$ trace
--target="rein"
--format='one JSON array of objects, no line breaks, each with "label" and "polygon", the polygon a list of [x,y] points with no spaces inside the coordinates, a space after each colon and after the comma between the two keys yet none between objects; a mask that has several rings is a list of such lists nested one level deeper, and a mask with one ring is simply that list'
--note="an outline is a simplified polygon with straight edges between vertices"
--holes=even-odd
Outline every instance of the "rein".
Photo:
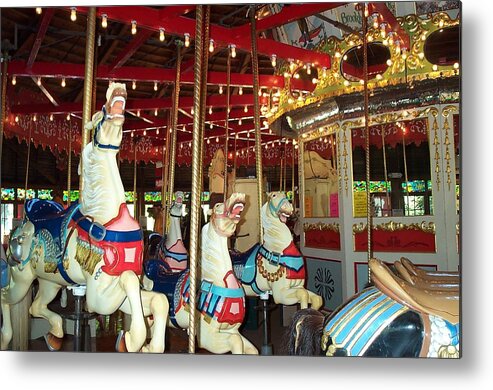
[{"label": "rein", "polygon": [[279,203],[277,206],[273,206],[272,202],[269,202],[269,209],[274,215],[278,215],[279,212],[284,203],[289,202],[287,198],[285,196]]},{"label": "rein", "polygon": [[107,120],[107,114],[105,106],[103,105],[102,109],[103,115],[103,117],[99,123],[98,123],[94,132],[93,141],[94,146],[99,148],[100,149],[115,150],[119,150],[121,146],[117,146],[109,144],[103,144],[99,143],[97,139],[97,135],[105,121]]}]

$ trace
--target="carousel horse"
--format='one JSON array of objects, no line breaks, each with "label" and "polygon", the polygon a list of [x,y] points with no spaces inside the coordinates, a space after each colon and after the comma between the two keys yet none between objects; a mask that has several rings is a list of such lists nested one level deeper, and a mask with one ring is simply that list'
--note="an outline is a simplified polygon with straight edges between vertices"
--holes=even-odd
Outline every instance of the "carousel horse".
[{"label": "carousel horse", "polygon": [[[148,250],[149,256],[144,263],[144,268],[147,279],[155,280],[155,278],[159,279],[159,277],[163,272],[167,274],[178,273],[188,269],[188,253],[183,243],[181,228],[181,219],[184,214],[185,206],[183,202],[184,198],[184,193],[178,190],[175,194],[175,200],[172,204],[169,213],[169,231],[164,237],[155,233],[151,239],[155,244],[156,248]],[[146,290],[152,290],[152,287],[146,286]],[[158,273],[155,272],[159,269]]]},{"label": "carousel horse", "polygon": [[[209,185],[209,191],[212,195],[212,193],[221,194],[224,192],[224,184],[225,176],[224,172],[225,164],[225,157],[223,149],[217,149],[211,161],[210,165],[208,169]],[[227,180],[228,180],[227,194],[233,193],[233,186],[235,179],[234,172],[228,172]]]},{"label": "carousel horse", "polygon": [[[101,111],[95,114],[85,128],[95,130],[91,141],[82,151],[82,169],[78,169],[84,180],[80,203],[75,203],[65,211],[57,202],[35,199],[25,202],[25,218],[21,226],[13,232],[9,244],[10,279],[8,285],[2,288],[1,303],[4,320],[1,332],[1,349],[6,349],[12,337],[12,327],[10,319],[10,307],[22,299],[35,279],[39,281],[39,289],[29,311],[32,316],[47,319],[51,327],[45,339],[50,350],[60,350],[64,334],[61,316],[48,309],[47,305],[54,299],[60,289],[65,286],[86,286],[86,305],[89,312],[108,315],[120,310],[132,317],[129,330],[118,335],[116,346],[118,351],[163,353],[165,346],[165,333],[169,304],[162,294],[140,290],[139,276],[142,272],[142,254],[143,248],[142,231],[127,209],[124,191],[116,160],[122,138],[122,130],[127,92],[124,84],[112,83],[106,93],[106,102]],[[145,317],[153,317],[152,337],[149,344],[145,344],[147,332]]]},{"label": "carousel horse", "polygon": [[[430,272],[418,268],[407,259],[395,262],[396,274],[380,260],[371,259],[369,263],[373,285],[364,289],[337,308],[334,312],[326,317],[316,310],[300,310],[294,316],[288,334],[288,354],[308,356],[312,355],[343,356],[459,358],[460,345],[459,290],[459,274],[435,271]],[[406,275],[415,272],[414,282],[409,282],[401,277],[401,270]]]},{"label": "carousel horse", "polygon": [[323,301],[320,296],[304,288],[305,280],[305,267],[302,255],[294,244],[291,232],[285,224],[293,212],[293,207],[283,192],[273,192],[268,195],[268,201],[261,207],[261,213],[263,232],[263,244],[258,243],[244,253],[232,253],[232,258],[236,275],[241,280],[247,296],[258,296],[271,290],[275,304],[293,305],[299,303],[302,309],[310,306],[318,310],[322,305]]},{"label": "carousel horse", "polygon": [[[239,328],[244,321],[245,313],[245,293],[240,283],[233,272],[227,241],[235,231],[245,204],[245,194],[233,193],[225,203],[215,203],[209,222],[202,227],[201,238],[201,268],[199,272],[201,279],[200,287],[197,296],[197,309],[200,314],[198,334],[198,346],[213,353],[222,354],[230,352],[234,354],[258,354],[258,351],[252,343],[239,333]],[[161,261],[149,262],[149,267],[145,270],[144,285],[162,293],[167,296],[170,303],[169,326],[184,329],[189,329],[189,295],[190,289],[188,269],[171,275]]]}]

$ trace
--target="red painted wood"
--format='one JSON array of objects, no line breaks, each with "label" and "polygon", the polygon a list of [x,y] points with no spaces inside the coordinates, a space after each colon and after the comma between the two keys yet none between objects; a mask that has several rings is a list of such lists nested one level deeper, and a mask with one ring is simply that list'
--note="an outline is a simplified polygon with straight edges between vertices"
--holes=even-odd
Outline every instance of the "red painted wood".
[{"label": "red painted wood", "polygon": [[[435,234],[431,233],[427,233],[420,230],[411,229],[395,231],[389,231],[375,230],[372,231],[372,248],[374,252],[393,252],[426,253],[436,253]],[[367,251],[367,230],[354,234],[354,239],[355,251],[360,252]]]},{"label": "red painted wood", "polygon": [[55,10],[54,8],[47,8],[43,14],[42,19],[40,23],[36,37],[27,62],[27,68],[30,69],[34,63],[42,42],[46,34],[49,25],[54,14]]},{"label": "red painted wood", "polygon": [[330,230],[325,230],[313,229],[305,232],[305,247],[321,249],[340,250],[341,248],[340,237],[340,233]]},{"label": "red painted wood", "polygon": [[110,73],[114,70],[124,65],[132,56],[149,38],[153,33],[153,31],[147,29],[143,29],[138,31],[137,35],[127,45],[121,52],[109,67],[108,72]]}]

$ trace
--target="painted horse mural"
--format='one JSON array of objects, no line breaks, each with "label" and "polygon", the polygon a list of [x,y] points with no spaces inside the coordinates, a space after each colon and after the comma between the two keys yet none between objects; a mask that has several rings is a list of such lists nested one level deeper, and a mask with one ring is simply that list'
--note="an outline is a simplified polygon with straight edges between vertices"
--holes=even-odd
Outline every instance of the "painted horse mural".
[{"label": "painted horse mural", "polygon": [[[298,311],[293,318],[288,337],[288,355],[306,355],[392,357],[458,358],[460,354],[460,324],[459,309],[460,279],[458,273],[438,271],[430,272],[417,267],[406,258],[394,262],[395,274],[382,260],[370,259],[371,278],[374,285],[364,289],[337,308],[333,313],[326,317],[321,313],[312,309]],[[412,275],[413,282],[405,280]]]},{"label": "painted horse mural", "polygon": [[[177,191],[169,212],[169,226],[168,233],[163,236],[154,232],[150,238],[150,246],[148,250],[148,256],[145,262],[145,267],[156,269],[159,267],[161,271],[159,272],[174,273],[181,272],[188,268],[188,253],[183,242],[181,227],[181,220],[185,213],[184,194],[182,191]],[[159,262],[156,266],[147,262]]]},{"label": "painted horse mural", "polygon": [[261,213],[263,232],[263,243],[255,245],[245,253],[233,253],[232,257],[236,275],[241,280],[247,296],[258,296],[263,293],[271,291],[275,304],[291,305],[299,303],[302,309],[310,306],[315,309],[321,308],[323,302],[322,297],[304,288],[305,280],[305,270],[304,259],[295,244],[290,230],[286,225],[287,220],[293,213],[293,207],[283,192],[273,192],[268,195],[268,201],[261,207]]},{"label": "painted horse mural", "polygon": [[[197,304],[200,315],[198,334],[198,346],[218,355],[230,352],[234,354],[258,354],[258,349],[239,332],[239,328],[244,321],[245,313],[245,293],[240,283],[233,272],[227,241],[235,231],[245,204],[245,195],[240,193],[233,193],[225,203],[218,203],[214,206],[209,222],[202,227],[201,238],[201,283],[198,293]],[[144,286],[167,295],[170,305],[169,326],[188,330],[190,308],[188,303],[189,299],[189,269],[172,274],[164,263],[160,261],[146,262]]]},{"label": "painted horse mural", "polygon": [[[32,316],[47,319],[51,327],[45,339],[50,350],[60,350],[63,336],[62,316],[48,309],[47,305],[54,299],[62,286],[86,286],[86,303],[88,311],[104,315],[112,314],[119,309],[132,317],[129,331],[119,333],[116,345],[118,351],[163,353],[165,346],[165,331],[169,305],[164,295],[140,289],[139,278],[142,268],[143,235],[139,225],[130,215],[125,202],[124,190],[115,157],[122,141],[122,130],[127,92],[124,84],[112,83],[106,93],[107,100],[101,111],[96,113],[86,127],[94,130],[92,140],[82,151],[82,167],[78,170],[84,181],[80,203],[75,203],[65,211],[57,202],[35,199],[25,202],[25,218],[22,225],[14,231],[9,243],[10,280],[2,290],[1,302],[4,319],[1,334],[1,348],[6,349],[12,337],[12,327],[10,319],[10,306],[20,301],[26,294],[35,279],[39,280],[39,289],[29,311]],[[149,344],[145,344],[147,331],[144,317],[152,316],[153,320],[152,336]]]}]

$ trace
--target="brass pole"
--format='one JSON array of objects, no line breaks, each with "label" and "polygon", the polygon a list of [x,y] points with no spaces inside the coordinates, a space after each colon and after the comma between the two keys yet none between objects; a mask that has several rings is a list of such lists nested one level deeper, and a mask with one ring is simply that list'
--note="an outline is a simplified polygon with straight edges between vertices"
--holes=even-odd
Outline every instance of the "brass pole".
[{"label": "brass pole", "polygon": [[[6,117],[6,100],[7,78],[7,70],[8,68],[7,55],[6,51],[3,57],[3,66],[1,82],[2,83],[1,92],[1,102],[0,125],[0,162],[3,151],[3,141],[4,129]],[[1,177],[0,182],[1,184]],[[1,167],[1,161],[0,164]]]},{"label": "brass pole", "polygon": [[[405,175],[406,187],[406,191],[407,203],[409,209],[409,194],[408,177],[407,166],[406,149],[405,142],[404,129],[402,129],[403,152],[404,166]],[[405,204],[404,207],[404,215],[406,215],[405,212]]]},{"label": "brass pole", "polygon": [[291,176],[292,174],[291,181],[292,201],[292,203],[294,210],[296,209],[295,204],[295,178],[295,149],[294,140],[293,138],[292,147],[292,161]]},{"label": "brass pole", "polygon": [[174,190],[175,168],[176,155],[177,143],[177,137],[178,113],[180,88],[181,66],[182,55],[181,50],[181,43],[177,40],[177,57],[175,81],[173,101],[173,107],[171,113],[171,120],[172,122],[171,127],[170,152],[169,156],[170,160],[169,169],[169,182],[168,186],[169,194],[169,201],[168,205],[170,205],[172,202]]},{"label": "brass pole", "polygon": [[196,321],[196,293],[197,289],[196,285],[197,273],[198,255],[200,232],[200,214],[201,210],[200,203],[200,167],[203,163],[200,160],[200,132],[201,110],[201,93],[203,49],[203,38],[202,34],[203,22],[203,5],[197,5],[196,10],[195,56],[194,71],[194,113],[193,124],[192,147],[192,177],[190,227],[190,247],[189,251],[190,261],[190,292],[189,305],[190,309],[189,326],[189,338],[188,353],[195,353]]},{"label": "brass pole", "polygon": [[137,142],[134,138],[134,162],[133,183],[133,188],[134,202],[133,200],[134,206],[134,219],[138,221],[137,204]]},{"label": "brass pole", "polygon": [[332,156],[331,163],[332,168],[337,169],[336,163],[335,152],[335,145],[334,147],[335,141],[335,137],[332,133],[330,136],[329,134],[329,139],[331,147]]},{"label": "brass pole", "polygon": [[163,229],[163,234],[167,232],[167,210],[168,204],[170,204],[168,192],[169,161],[170,135],[171,126],[170,121],[170,115],[169,110],[167,113],[168,125],[165,129],[166,140],[163,149],[162,181],[161,202],[162,209]]},{"label": "brass pole", "polygon": [[297,142],[298,146],[298,180],[299,202],[299,206],[300,210],[303,210],[303,214],[299,218],[304,218],[305,206],[304,181],[304,143],[299,137]]},{"label": "brass pole", "polygon": [[72,152],[72,122],[73,121],[69,120],[69,142],[68,157],[67,184],[67,198],[68,196],[67,205],[68,208],[71,204],[71,178],[72,166],[71,168],[72,158],[71,154]]},{"label": "brass pole", "polygon": [[[30,125],[29,132],[28,147],[27,154],[26,169],[25,180],[24,189],[25,203],[27,200],[27,189],[29,176],[30,160],[31,141],[32,135],[32,128]],[[35,122],[36,130],[37,128],[37,122]]]},{"label": "brass pole", "polygon": [[229,127],[229,121],[230,99],[230,88],[231,66],[231,50],[228,50],[227,65],[227,75],[226,98],[226,114],[225,129],[226,127],[225,147],[224,178],[224,183],[223,198],[225,203],[227,198],[228,178],[228,161]]},{"label": "brass pole", "polygon": [[280,168],[279,185],[279,191],[282,191],[283,175],[283,153],[281,147],[279,147],[280,155]]},{"label": "brass pole", "polygon": [[[367,18],[365,14],[365,8],[364,3],[361,3],[362,21],[363,52],[364,84],[364,121],[366,138],[365,139],[366,165],[366,178],[367,212],[367,239],[368,243],[367,248],[367,257],[368,265],[372,255],[372,245],[371,241],[372,231],[371,201],[370,184],[370,145],[369,122],[369,107],[368,84],[368,71],[367,22]],[[371,282],[371,271],[368,266],[368,282]]]},{"label": "brass pole", "polygon": [[287,173],[287,157],[286,148],[286,144],[284,141],[283,152],[283,174],[283,191],[286,192]]},{"label": "brass pole", "polygon": [[385,137],[385,129],[383,125],[382,126],[382,130],[381,134],[382,142],[383,158],[384,166],[384,175],[386,191],[386,195],[387,205],[391,206],[390,205],[390,201],[388,183],[388,175],[386,159]]},{"label": "brass pole", "polygon": [[258,95],[259,89],[259,74],[258,63],[257,40],[255,6],[256,5],[252,5],[249,10],[250,14],[251,38],[251,54],[253,78],[253,97],[254,103],[253,107],[254,113],[255,141],[256,172],[257,180],[258,210],[259,242],[263,243],[263,232],[261,215],[260,211],[262,207],[263,199],[262,200],[263,190],[262,161],[261,144],[260,115],[260,111]]},{"label": "brass pole", "polygon": [[[91,112],[92,104],[91,102],[93,90],[94,60],[95,42],[96,18],[96,7],[91,7],[88,12],[87,21],[86,46],[85,61],[85,73],[83,95],[82,133],[81,144],[81,154],[86,144],[90,143],[90,130],[85,128],[85,124],[91,120]],[[79,199],[82,200],[83,188],[83,160],[81,157],[80,161],[81,169],[81,173],[79,181]]]}]

